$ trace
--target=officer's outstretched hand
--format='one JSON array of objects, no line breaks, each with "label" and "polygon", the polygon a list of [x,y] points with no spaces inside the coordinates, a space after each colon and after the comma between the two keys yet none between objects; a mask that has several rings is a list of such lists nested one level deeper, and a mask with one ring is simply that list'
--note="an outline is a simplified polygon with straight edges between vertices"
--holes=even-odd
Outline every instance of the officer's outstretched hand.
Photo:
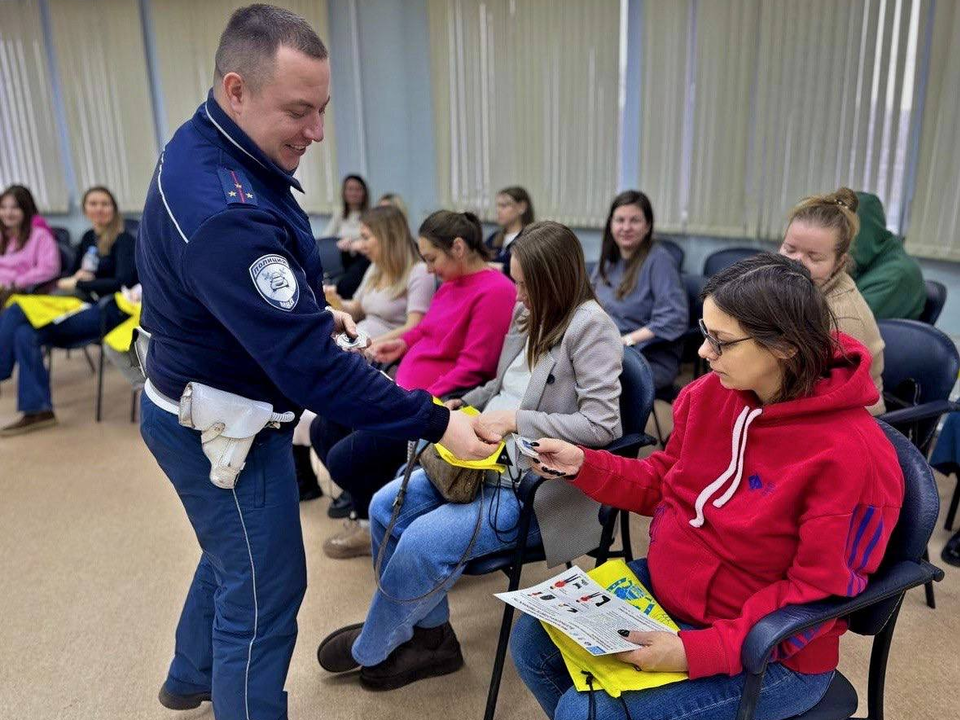
[{"label": "officer's outstretched hand", "polygon": [[328,310],[332,315],[334,319],[334,335],[339,334],[344,332],[352,339],[356,338],[358,333],[356,324],[352,317],[346,311],[340,310],[335,310],[331,307],[328,307]]},{"label": "officer's outstretched hand", "polygon": [[457,457],[466,460],[478,460],[490,456],[502,438],[489,435],[479,425],[477,416],[470,416],[458,411],[452,411],[447,428],[440,442]]}]

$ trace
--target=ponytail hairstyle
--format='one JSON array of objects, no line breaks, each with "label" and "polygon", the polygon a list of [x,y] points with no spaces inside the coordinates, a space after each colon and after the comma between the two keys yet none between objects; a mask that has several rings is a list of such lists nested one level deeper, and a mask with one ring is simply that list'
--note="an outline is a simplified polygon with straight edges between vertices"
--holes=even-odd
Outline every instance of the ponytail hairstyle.
[{"label": "ponytail hairstyle", "polygon": [[617,263],[621,258],[620,250],[613,237],[612,226],[614,213],[618,208],[630,205],[639,207],[649,225],[649,230],[636,251],[627,262],[621,282],[616,291],[616,298],[620,301],[635,289],[640,269],[649,254],[653,242],[654,216],[651,202],[645,193],[634,190],[627,190],[616,196],[611,205],[606,222],[603,235],[600,258],[597,268],[599,277],[606,285],[610,285],[607,274],[608,267]]},{"label": "ponytail hairstyle", "polygon": [[783,402],[811,395],[818,379],[827,375],[834,354],[839,347],[835,334],[836,320],[823,294],[815,285],[808,270],[799,262],[778,254],[765,252],[740,261],[709,278],[701,294],[701,299],[710,298],[722,312],[736,319],[749,337],[779,358],[783,375],[782,386],[772,402]]},{"label": "ponytail hairstyle", "polygon": [[489,259],[488,251],[483,242],[481,224],[477,216],[470,212],[456,212],[445,210],[439,210],[427,217],[419,228],[419,236],[423,237],[445,253],[449,255],[454,243],[457,238],[461,238],[469,250],[474,252],[485,260]]},{"label": "ponytail hairstyle", "polygon": [[101,258],[109,254],[119,234],[124,231],[124,220],[120,213],[116,199],[112,192],[105,187],[100,185],[88,188],[82,197],[81,208],[85,210],[85,206],[88,198],[91,194],[96,192],[104,194],[108,197],[113,207],[113,217],[97,238],[97,250]]},{"label": "ponytail hairstyle", "polygon": [[791,210],[788,219],[788,226],[794,222],[799,221],[823,229],[833,230],[836,234],[835,260],[847,256],[846,264],[837,270],[850,270],[851,262],[850,253],[854,240],[859,232],[860,224],[856,211],[859,203],[856,193],[847,187],[842,187],[834,192],[805,198]]},{"label": "ponytail hairstyle", "polygon": [[21,185],[10,185],[0,196],[0,203],[7,197],[12,197],[23,214],[23,219],[15,234],[10,234],[4,229],[0,227],[0,256],[5,255],[12,244],[12,253],[21,250],[29,238],[32,230],[32,222],[38,211],[34,198],[28,189]]}]

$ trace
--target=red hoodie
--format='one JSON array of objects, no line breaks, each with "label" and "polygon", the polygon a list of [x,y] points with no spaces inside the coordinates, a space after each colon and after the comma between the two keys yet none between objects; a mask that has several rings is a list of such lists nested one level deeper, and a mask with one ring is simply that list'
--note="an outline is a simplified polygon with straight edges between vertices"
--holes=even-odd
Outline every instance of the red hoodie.
[{"label": "red hoodie", "polygon": [[[724,389],[713,372],[684,388],[674,406],[674,431],[665,449],[639,461],[584,448],[585,462],[574,484],[588,495],[605,504],[652,516],[648,562],[656,597],[674,618],[703,628],[681,632],[691,678],[743,672],[739,653],[746,635],[758,620],[781,607],[819,600],[832,595],[854,596],[865,590],[868,575],[877,569],[899,514],[903,496],[903,477],[894,449],[865,408],[879,399],[870,375],[871,358],[865,347],[849,336],[839,336],[847,359],[837,353],[826,377],[819,381],[810,397],[761,407],[754,393]],[[789,639],[778,647],[775,659],[801,673],[822,673],[837,667],[840,635],[846,630],[845,622],[829,622]]]}]

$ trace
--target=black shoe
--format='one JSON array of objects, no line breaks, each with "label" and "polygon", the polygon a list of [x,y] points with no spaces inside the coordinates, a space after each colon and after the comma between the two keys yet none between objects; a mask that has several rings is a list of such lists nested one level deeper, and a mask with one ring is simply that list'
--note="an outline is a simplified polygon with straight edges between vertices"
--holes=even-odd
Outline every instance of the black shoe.
[{"label": "black shoe", "polygon": [[168,691],[165,684],[161,686],[158,697],[159,702],[165,707],[174,710],[187,710],[199,707],[202,702],[207,702],[211,700],[211,695],[209,692],[186,695],[179,695]]},{"label": "black shoe", "polygon": [[461,668],[464,662],[459,643],[450,624],[446,623],[439,627],[427,629],[415,627],[413,638],[395,649],[385,661],[375,666],[361,668],[360,681],[363,686],[372,690],[389,690],[399,688],[418,680],[449,674]]},{"label": "black shoe", "polygon": [[293,454],[299,493],[299,498],[301,502],[307,501],[322,497],[323,493],[318,483],[316,475],[313,470],[310,457],[310,447],[293,445]]},{"label": "black shoe", "polygon": [[941,554],[942,561],[950,565],[960,567],[960,532],[957,532],[946,544]]},{"label": "black shoe", "polygon": [[325,638],[318,647],[317,656],[319,664],[328,672],[337,673],[347,672],[356,669],[359,665],[352,656],[352,647],[355,641],[362,631],[363,623],[356,623],[336,630]]},{"label": "black shoe", "polygon": [[348,492],[344,491],[340,495],[332,501],[327,511],[328,517],[336,519],[340,519],[349,517],[354,508],[352,497]]}]

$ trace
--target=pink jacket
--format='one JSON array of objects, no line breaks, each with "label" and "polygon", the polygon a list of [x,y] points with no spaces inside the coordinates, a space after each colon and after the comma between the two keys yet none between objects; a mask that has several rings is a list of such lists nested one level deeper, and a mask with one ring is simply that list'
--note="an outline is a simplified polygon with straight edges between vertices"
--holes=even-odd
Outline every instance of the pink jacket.
[{"label": "pink jacket", "polygon": [[50,231],[41,227],[34,226],[27,241],[21,249],[15,251],[12,244],[8,246],[7,252],[0,256],[0,285],[21,289],[37,284],[55,280],[61,272],[59,252],[55,238]]}]

